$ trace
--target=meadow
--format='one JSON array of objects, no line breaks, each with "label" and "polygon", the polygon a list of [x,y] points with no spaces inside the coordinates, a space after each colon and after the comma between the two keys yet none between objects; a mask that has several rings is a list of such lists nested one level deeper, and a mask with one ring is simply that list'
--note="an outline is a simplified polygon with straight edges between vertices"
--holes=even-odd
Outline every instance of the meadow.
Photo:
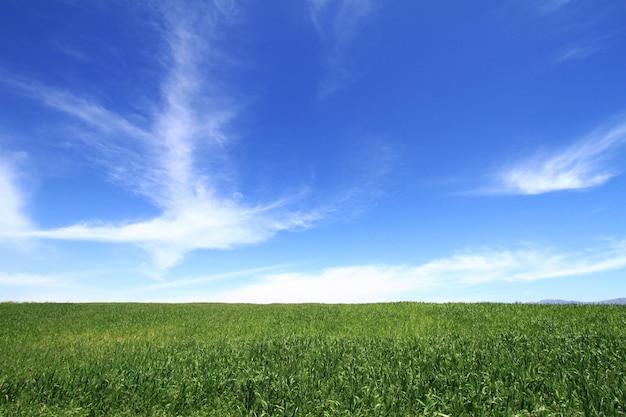
[{"label": "meadow", "polygon": [[626,416],[626,307],[603,305],[445,304],[403,303],[348,305],[120,304],[0,304],[0,416],[490,416]]}]

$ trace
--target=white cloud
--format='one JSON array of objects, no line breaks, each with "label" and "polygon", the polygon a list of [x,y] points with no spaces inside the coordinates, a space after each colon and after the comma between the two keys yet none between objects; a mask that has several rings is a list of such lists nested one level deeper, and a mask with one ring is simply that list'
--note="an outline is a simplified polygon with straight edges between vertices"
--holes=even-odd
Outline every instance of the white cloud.
[{"label": "white cloud", "polygon": [[548,15],[568,5],[573,0],[540,0],[535,2],[535,6],[540,14],[544,15]]},{"label": "white cloud", "polygon": [[551,153],[540,153],[533,157],[512,164],[503,169],[496,177],[496,185],[482,191],[486,193],[501,194],[521,194],[532,195],[564,190],[586,189],[602,185],[612,178],[620,173],[607,162],[626,142],[626,123],[620,123],[608,129],[600,129],[593,132],[582,140],[577,142],[563,150]]},{"label": "white cloud", "polygon": [[17,184],[18,180],[18,173],[15,164],[14,158],[0,158],[0,234],[14,234],[21,231],[28,230],[31,226],[30,222],[23,210],[24,200],[21,190]]},{"label": "white cloud", "polygon": [[340,45],[350,41],[357,33],[364,18],[368,16],[374,9],[374,0],[308,0],[307,2],[309,9],[310,17],[321,37],[330,38],[330,42]]},{"label": "white cloud", "polygon": [[[475,295],[484,284],[501,283],[519,283],[558,278],[592,275],[626,269],[626,239],[579,251],[565,251],[527,246],[515,249],[492,249],[468,250],[418,265],[358,265],[327,268],[317,272],[288,272],[298,266],[280,265],[236,271],[196,278],[155,284],[121,292],[69,285],[54,276],[0,273],[0,286],[17,287],[63,288],[63,292],[49,292],[36,296],[37,300],[50,301],[134,300],[138,299],[167,302],[182,302],[205,301],[265,303],[299,303],[303,302],[354,303],[408,300],[426,301],[430,300],[451,301],[440,294],[454,293],[454,300],[467,301],[485,301]],[[245,279],[246,284],[230,290],[218,290],[221,286],[236,278]],[[206,292],[206,284],[211,284],[211,292]],[[464,290],[474,295],[463,296]],[[219,280],[223,284],[215,285]]]},{"label": "white cloud", "polygon": [[318,274],[288,273],[269,275],[262,278],[259,283],[246,286],[227,293],[219,297],[219,301],[234,302],[271,303],[278,302],[321,302],[332,303],[355,302],[371,302],[380,301],[391,296],[400,294],[404,290],[413,289],[421,285],[428,285],[428,282],[419,280],[426,277],[418,277],[418,280],[412,280],[412,269],[401,266],[389,266],[365,265],[360,266],[331,268],[324,270]]},{"label": "white cloud", "polygon": [[63,41],[57,39],[52,41],[52,47],[63,54],[71,59],[83,62],[88,62],[90,59],[88,55],[83,51],[81,49],[77,48],[70,43]]},{"label": "white cloud", "polygon": [[154,58],[168,70],[161,84],[160,100],[142,115],[121,115],[94,100],[36,82],[3,76],[5,82],[28,97],[69,116],[80,123],[82,135],[93,160],[98,162],[112,178],[146,198],[162,212],[159,216],[146,220],[104,224],[80,222],[66,227],[46,230],[26,230],[26,223],[22,215],[18,189],[14,186],[8,170],[0,171],[0,192],[10,204],[2,208],[6,215],[2,221],[17,225],[14,229],[0,230],[1,234],[35,238],[130,243],[142,248],[151,255],[154,275],[159,276],[182,259],[185,254],[196,249],[227,249],[238,245],[255,244],[270,238],[278,231],[309,227],[324,214],[321,209],[302,212],[287,207],[286,200],[252,205],[242,204],[236,193],[223,188],[224,164],[228,136],[226,126],[236,114],[236,105],[218,75],[223,64],[219,42],[220,31],[234,15],[235,9],[231,2],[224,1],[211,5],[196,5],[198,9],[173,6],[164,11],[165,27],[162,40],[169,47],[167,56]]},{"label": "white cloud", "polygon": [[62,284],[57,278],[50,276],[37,275],[20,273],[18,274],[9,274],[0,272],[0,286],[25,287],[60,287]]},{"label": "white cloud", "polygon": [[131,243],[141,247],[152,255],[156,272],[162,272],[173,266],[188,252],[198,249],[228,249],[238,245],[255,244],[270,238],[278,231],[309,227],[319,216],[314,212],[302,213],[281,211],[278,207],[262,207],[249,209],[230,202],[219,202],[206,199],[187,200],[187,207],[179,207],[156,218],[141,222],[137,222],[120,225],[106,225],[98,226],[87,224],[78,224],[57,229],[33,231],[23,234],[29,237],[66,240],[78,240],[108,242]]},{"label": "white cloud", "polygon": [[273,266],[269,266],[228,272],[205,276],[158,283],[145,287],[139,288],[133,291],[133,293],[144,293],[155,292],[166,289],[169,290],[180,288],[196,287],[209,282],[214,282],[233,279],[240,277],[245,277],[254,276],[271,271],[282,270],[286,269],[290,265],[275,265]]},{"label": "white cloud", "polygon": [[16,89],[26,96],[44,105],[67,114],[96,128],[101,132],[113,135],[125,135],[137,138],[149,139],[149,134],[119,115],[106,109],[97,103],[75,95],[68,91],[54,88],[36,81],[10,76],[3,74],[2,82]]},{"label": "white cloud", "polygon": [[325,48],[324,64],[325,74],[320,87],[320,96],[325,97],[350,83],[352,79],[352,69],[350,63],[348,47],[363,25],[365,20],[375,9],[375,0],[307,0],[310,18]]},{"label": "white cloud", "polygon": [[555,56],[555,64],[560,64],[568,61],[572,61],[581,60],[601,51],[600,47],[589,45],[584,46],[578,46],[572,47],[565,49]]},{"label": "white cloud", "polygon": [[317,273],[282,273],[263,276],[255,283],[223,293],[217,297],[217,301],[264,303],[289,302],[314,302],[337,303],[392,301],[403,300],[421,300],[422,295],[430,292],[470,287],[493,282],[525,282],[560,277],[587,275],[626,268],[626,241],[620,241],[604,247],[578,252],[556,252],[551,250],[532,248],[513,250],[485,250],[461,253],[416,266],[404,265],[365,265],[329,268]]}]

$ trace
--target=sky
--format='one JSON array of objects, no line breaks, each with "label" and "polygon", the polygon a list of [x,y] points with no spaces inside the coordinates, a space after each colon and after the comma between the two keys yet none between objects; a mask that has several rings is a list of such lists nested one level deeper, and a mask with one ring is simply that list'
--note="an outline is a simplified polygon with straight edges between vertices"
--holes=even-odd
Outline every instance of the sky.
[{"label": "sky", "polygon": [[626,296],[626,3],[620,0],[488,0],[479,2],[390,0],[196,1],[4,0],[0,2],[0,301],[93,302],[152,302],[339,303],[405,301],[440,302],[531,302],[547,299],[596,301]]}]

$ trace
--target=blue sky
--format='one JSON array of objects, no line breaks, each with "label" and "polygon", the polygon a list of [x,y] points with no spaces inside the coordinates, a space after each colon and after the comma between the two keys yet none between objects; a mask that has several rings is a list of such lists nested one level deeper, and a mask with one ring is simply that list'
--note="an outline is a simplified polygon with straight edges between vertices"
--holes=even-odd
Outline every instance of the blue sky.
[{"label": "blue sky", "polygon": [[535,301],[551,297],[592,301],[626,296],[626,175],[626,5],[623,1],[555,0],[456,2],[351,0],[253,1],[4,1],[0,3],[0,301],[224,301],[228,302]]}]

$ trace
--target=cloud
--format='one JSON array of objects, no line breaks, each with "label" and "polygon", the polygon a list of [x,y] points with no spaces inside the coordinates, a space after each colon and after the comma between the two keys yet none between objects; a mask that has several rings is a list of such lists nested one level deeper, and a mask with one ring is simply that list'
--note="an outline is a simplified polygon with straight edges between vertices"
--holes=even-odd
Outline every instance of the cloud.
[{"label": "cloud", "polygon": [[570,61],[575,61],[584,59],[603,50],[599,47],[590,45],[584,46],[577,46],[565,49],[555,56],[555,63],[559,64]]},{"label": "cloud", "polygon": [[74,60],[84,62],[88,62],[90,59],[88,55],[83,51],[77,48],[70,43],[59,40],[56,40],[51,43],[53,48],[68,57]]},{"label": "cloud", "polygon": [[467,288],[493,282],[526,282],[561,277],[571,277],[604,272],[626,268],[626,241],[619,241],[604,247],[576,252],[557,252],[548,249],[524,248],[513,250],[497,250],[489,249],[460,253],[416,266],[406,265],[364,265],[329,268],[317,273],[282,273],[263,276],[255,283],[223,293],[217,297],[217,301],[236,302],[267,303],[296,302],[352,303],[409,300],[422,300],[424,296],[434,290],[439,291],[454,288]]},{"label": "cloud", "polygon": [[321,302],[332,303],[355,302],[375,302],[425,284],[412,279],[413,272],[410,268],[399,266],[363,265],[359,266],[330,268],[322,271],[318,274],[288,273],[269,275],[262,278],[259,283],[246,286],[229,292],[219,297],[219,301],[232,302],[271,303],[292,302]]},{"label": "cloud", "polygon": [[158,293],[166,289],[171,295],[171,291],[181,288],[197,288],[203,284],[229,280],[242,277],[257,276],[262,273],[266,273],[270,271],[283,270],[291,265],[275,265],[228,272],[209,275],[192,278],[180,279],[173,281],[162,282],[134,289],[128,293],[134,294],[145,294]]},{"label": "cloud", "polygon": [[495,185],[479,191],[480,193],[495,194],[514,194],[533,195],[564,190],[582,190],[602,185],[620,172],[609,163],[610,157],[617,153],[626,142],[626,123],[622,122],[607,129],[598,129],[583,139],[560,151],[548,153],[543,151],[532,157],[509,165],[500,171],[495,178]]},{"label": "cloud", "polygon": [[535,2],[535,6],[538,12],[543,15],[549,15],[564,7],[568,5],[573,0],[540,0]]},{"label": "cloud", "polygon": [[37,275],[20,273],[18,274],[9,274],[0,272],[0,286],[25,287],[58,287],[63,285],[57,278],[50,276]]},{"label": "cloud", "polygon": [[350,63],[348,48],[352,40],[358,33],[367,17],[375,10],[375,0],[307,0],[310,18],[324,47],[324,78],[320,85],[320,96],[325,97],[342,88],[352,81],[352,69]]},{"label": "cloud", "polygon": [[152,274],[158,277],[181,260],[186,253],[198,249],[227,249],[239,245],[255,244],[268,239],[280,231],[309,227],[324,214],[324,209],[301,211],[288,207],[289,199],[256,204],[243,204],[237,193],[225,188],[227,142],[231,141],[226,128],[236,115],[237,103],[219,75],[224,65],[218,37],[237,11],[231,2],[222,1],[214,4],[197,5],[191,9],[169,5],[164,12],[165,28],[161,33],[168,53],[154,59],[165,68],[159,99],[142,114],[119,114],[94,99],[34,81],[4,76],[3,81],[27,97],[68,116],[77,123],[80,137],[91,159],[102,167],[110,177],[151,202],[162,213],[155,218],[105,224],[94,222],[81,222],[56,229],[38,230],[29,228],[22,214],[21,199],[8,168],[0,166],[0,192],[9,203],[2,208],[6,215],[2,221],[15,225],[12,229],[0,230],[4,236],[62,240],[91,241],[133,244],[147,251],[152,259]]},{"label": "cloud", "polygon": [[529,247],[515,250],[488,250],[458,254],[451,257],[431,262],[421,267],[422,271],[437,277],[436,282],[443,283],[465,285],[474,285],[497,281],[520,282],[525,282],[552,278],[584,275],[626,268],[626,241],[617,241],[605,247],[594,248],[576,252],[557,252],[553,250]]},{"label": "cloud", "polygon": [[131,243],[143,249],[152,255],[156,275],[177,264],[186,253],[198,249],[228,249],[241,245],[256,244],[268,239],[280,230],[290,230],[308,227],[322,215],[313,211],[304,213],[281,211],[279,207],[270,207],[247,208],[228,201],[219,201],[201,197],[193,200],[187,200],[187,205],[175,208],[158,217],[146,221],[107,225],[78,224],[55,229],[31,231],[21,234],[28,237],[65,240],[76,240],[118,243]]},{"label": "cloud", "polygon": [[108,110],[93,100],[77,96],[69,91],[54,88],[36,81],[3,74],[2,82],[14,88],[25,96],[35,100],[40,104],[62,112],[98,129],[102,134],[130,136],[135,139],[139,138],[148,139],[150,134],[128,120],[117,114]]},{"label": "cloud", "polygon": [[18,185],[18,179],[19,175],[16,167],[17,159],[21,159],[17,156],[0,158],[0,235],[14,234],[31,228],[31,222],[24,213],[24,197]]},{"label": "cloud", "polygon": [[[201,277],[154,284],[111,294],[96,288],[78,288],[53,276],[43,275],[0,273],[0,286],[21,287],[63,288],[63,293],[41,295],[41,300],[75,300],[90,301],[113,298],[120,300],[155,300],[167,302],[217,301],[222,302],[279,303],[321,302],[326,303],[355,303],[412,300],[443,300],[440,294],[455,290],[470,292],[472,288],[481,289],[481,285],[497,283],[522,283],[559,278],[590,276],[626,268],[626,239],[581,250],[561,251],[549,248],[526,246],[513,249],[489,248],[467,250],[417,265],[390,265],[372,264],[330,267],[317,272],[288,271],[295,265],[279,265],[248,269]],[[230,290],[219,290],[233,280],[248,283]],[[211,284],[211,291],[207,293],[204,289],[207,283]],[[191,295],[188,288],[194,288]]]}]

